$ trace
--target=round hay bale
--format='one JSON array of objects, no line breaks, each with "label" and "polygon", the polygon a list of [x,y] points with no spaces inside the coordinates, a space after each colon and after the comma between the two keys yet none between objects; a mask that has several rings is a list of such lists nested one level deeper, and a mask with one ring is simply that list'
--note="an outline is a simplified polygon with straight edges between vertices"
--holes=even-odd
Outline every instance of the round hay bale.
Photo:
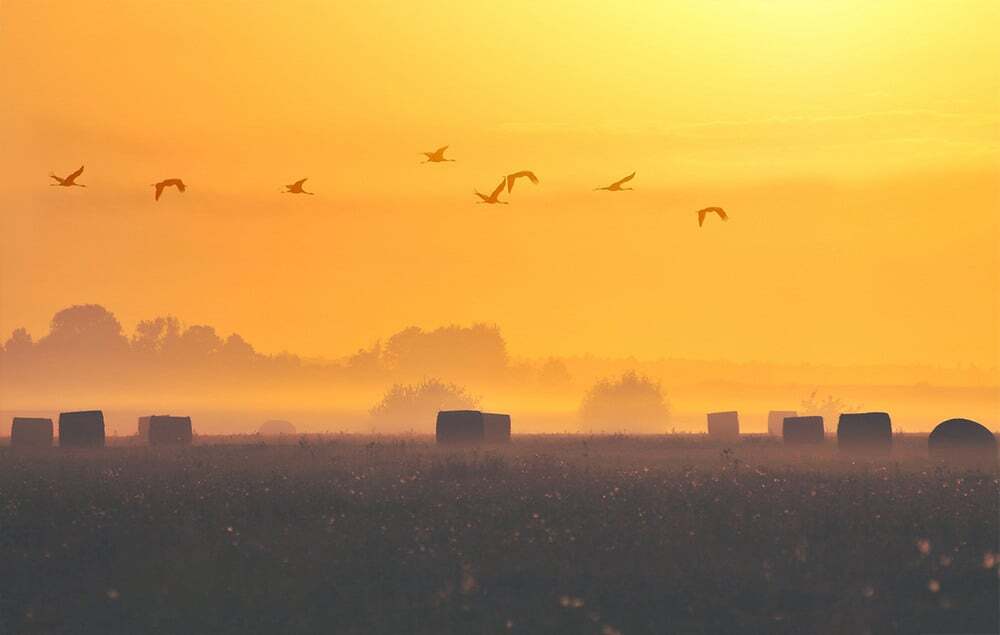
[{"label": "round hay bale", "polygon": [[994,434],[986,427],[975,421],[962,418],[954,418],[944,421],[935,427],[928,437],[928,448],[929,454],[932,458],[944,460],[966,460],[968,459],[997,461],[997,441]]},{"label": "round hay bale", "polygon": [[891,451],[892,441],[891,417],[886,412],[869,412],[867,413],[844,413],[840,415],[837,428],[838,447],[839,451],[869,454],[887,454]]}]

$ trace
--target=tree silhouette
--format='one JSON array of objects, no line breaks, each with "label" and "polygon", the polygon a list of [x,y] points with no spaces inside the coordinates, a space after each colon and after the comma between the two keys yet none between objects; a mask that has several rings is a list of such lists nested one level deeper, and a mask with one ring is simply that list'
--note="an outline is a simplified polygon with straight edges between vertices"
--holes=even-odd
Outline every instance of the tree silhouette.
[{"label": "tree silhouette", "polygon": [[50,332],[38,341],[39,348],[48,353],[63,356],[91,355],[110,356],[122,354],[129,350],[128,341],[122,333],[122,327],[113,314],[100,305],[77,305],[62,310],[56,313],[51,321]]},{"label": "tree silhouette", "polygon": [[408,429],[425,428],[429,423],[434,421],[438,411],[443,410],[476,408],[478,398],[471,396],[464,388],[452,383],[447,383],[432,378],[418,384],[395,384],[390,388],[379,402],[370,411],[370,415],[381,431],[403,431]]},{"label": "tree silhouette", "polygon": [[5,344],[3,348],[4,353],[12,357],[24,357],[30,354],[34,346],[31,336],[25,328],[18,328],[13,331],[12,334]]},{"label": "tree silhouette", "polygon": [[597,382],[585,395],[580,408],[580,419],[589,429],[609,431],[625,429],[638,432],[663,432],[669,420],[669,407],[659,383],[629,370],[616,380],[604,379]]}]

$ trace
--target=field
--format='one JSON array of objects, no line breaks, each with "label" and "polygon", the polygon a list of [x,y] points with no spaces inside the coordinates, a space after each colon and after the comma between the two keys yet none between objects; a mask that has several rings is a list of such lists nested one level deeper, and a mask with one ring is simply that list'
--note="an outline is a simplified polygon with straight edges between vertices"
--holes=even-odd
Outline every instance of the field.
[{"label": "field", "polygon": [[526,436],[501,449],[448,451],[435,447],[430,438],[298,437],[282,443],[243,438],[203,439],[192,449],[164,450],[121,444],[100,451],[24,453],[0,448],[0,633],[625,633],[842,633],[997,632],[1000,491],[995,470],[937,466],[926,459],[924,436],[898,436],[891,461],[851,461],[838,455],[832,443],[812,454],[790,452],[766,437],[750,437],[729,448],[696,436]]}]

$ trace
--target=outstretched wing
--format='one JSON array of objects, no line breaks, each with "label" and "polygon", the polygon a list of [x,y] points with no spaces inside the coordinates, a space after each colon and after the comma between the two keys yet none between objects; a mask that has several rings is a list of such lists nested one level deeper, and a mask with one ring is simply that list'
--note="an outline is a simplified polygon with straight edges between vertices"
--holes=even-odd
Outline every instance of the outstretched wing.
[{"label": "outstretched wing", "polygon": [[175,184],[178,189],[182,193],[186,191],[186,186],[184,182],[180,179],[176,179],[174,184]]},{"label": "outstretched wing", "polygon": [[614,188],[613,187],[619,186],[631,180],[635,177],[636,173],[635,171],[629,175],[617,181],[608,187]]},{"label": "outstretched wing", "polygon": [[65,180],[70,181],[74,180],[82,174],[84,170],[84,166],[81,166],[79,169],[67,176]]},{"label": "outstretched wing", "polygon": [[533,172],[525,170],[513,173],[507,176],[506,179],[508,193],[510,193],[516,180],[521,177],[526,177],[534,184],[538,184],[539,180]]},{"label": "outstretched wing", "polygon": [[295,188],[301,188],[303,185],[308,179],[308,177],[297,181],[290,186],[290,187]]},{"label": "outstretched wing", "polygon": [[717,213],[722,220],[724,221],[728,219],[727,215],[723,208],[714,206],[704,208],[698,211],[699,222],[699,226],[701,226],[704,220],[705,216],[709,213]]},{"label": "outstretched wing", "polygon": [[159,200],[165,186],[164,182],[159,182],[154,185],[155,187],[155,200]]},{"label": "outstretched wing", "polygon": [[507,178],[502,178],[498,185],[491,194],[490,199],[495,201],[498,197],[500,193],[501,193],[507,182]]},{"label": "outstretched wing", "polygon": [[449,146],[448,145],[440,147],[436,150],[433,154],[440,156],[447,150]]}]

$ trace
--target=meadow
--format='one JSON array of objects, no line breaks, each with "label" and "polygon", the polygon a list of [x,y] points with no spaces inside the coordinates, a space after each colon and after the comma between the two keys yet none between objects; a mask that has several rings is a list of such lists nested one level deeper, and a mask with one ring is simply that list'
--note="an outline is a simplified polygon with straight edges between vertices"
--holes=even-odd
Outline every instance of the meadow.
[{"label": "meadow", "polygon": [[0,633],[592,633],[987,633],[999,630],[1000,492],[995,467],[944,466],[927,460],[924,435],[899,435],[889,460],[854,460],[840,456],[832,442],[813,452],[788,451],[779,441],[753,435],[730,447],[699,436],[516,436],[508,447],[450,450],[436,447],[430,437],[371,437],[343,435],[263,440],[255,437],[199,438],[194,448],[154,449],[120,441],[101,451],[20,452],[0,447]]}]

